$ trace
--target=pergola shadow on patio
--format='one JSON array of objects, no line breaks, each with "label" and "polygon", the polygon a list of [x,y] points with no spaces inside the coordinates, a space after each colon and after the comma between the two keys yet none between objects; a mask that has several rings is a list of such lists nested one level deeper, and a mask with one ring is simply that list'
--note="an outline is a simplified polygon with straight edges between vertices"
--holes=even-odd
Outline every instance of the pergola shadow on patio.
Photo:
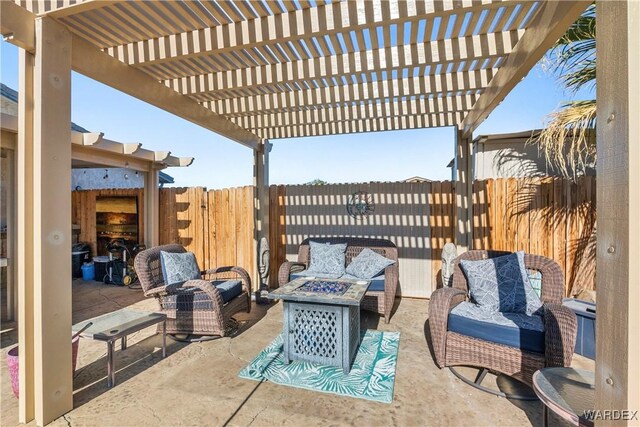
[{"label": "pergola shadow on patio", "polygon": [[[467,386],[446,370],[439,370],[433,362],[430,353],[426,301],[404,300],[395,314],[392,323],[387,325],[375,314],[362,311],[363,328],[400,332],[401,336],[393,404],[387,404],[314,392],[265,382],[256,382],[238,378],[237,373],[277,336],[282,328],[282,303],[266,306],[254,305],[251,314],[242,313],[236,316],[241,325],[239,333],[229,338],[190,344],[168,341],[167,358],[161,358],[161,339],[152,327],[130,336],[128,349],[116,352],[116,387],[107,388],[105,343],[81,339],[78,364],[74,378],[74,409],[50,425],[104,425],[135,426],[153,424],[158,426],[193,425],[281,425],[453,425],[541,425],[542,405],[538,402],[518,402],[492,396]],[[132,309],[155,310],[155,300],[141,298],[141,293],[127,288],[75,280],[74,285],[74,323],[124,306]],[[0,393],[2,404],[0,415],[5,426],[17,425],[17,400],[12,395],[9,381],[3,381]],[[593,369],[592,361],[576,355],[575,366]],[[2,332],[3,347],[17,338],[14,332]],[[562,425],[559,419],[551,418],[555,425]],[[0,363],[0,369],[6,369],[4,358]]]},{"label": "pergola shadow on patio", "polygon": [[[254,151],[255,242],[268,235],[268,161],[272,140],[290,137],[448,126],[456,126],[456,243],[460,251],[473,248],[471,158],[473,132],[585,9],[590,1],[359,1],[318,3],[314,1],[270,2],[177,1],[173,2],[1,1],[0,30],[7,40],[20,47],[19,119],[17,152],[16,267],[20,356],[20,386],[19,421],[45,425],[73,409],[73,387],[68,340],[72,319],[71,273],[66,248],[71,239],[69,182],[71,165],[70,128],[71,70],[76,71],[242,144]],[[640,336],[632,334],[639,322],[640,288],[634,285],[640,273],[640,228],[630,220],[640,216],[639,102],[636,95],[640,82],[640,43],[635,26],[640,20],[640,3],[597,1],[598,29],[598,116],[605,119],[598,125],[598,323],[595,409],[634,409],[640,399]],[[416,361],[398,369],[398,391],[391,410],[378,415],[389,424],[437,414],[432,423],[496,413],[490,423],[513,423],[496,409],[507,402],[494,400],[475,411],[470,407],[455,416],[462,395],[473,392],[451,381],[443,381],[442,388],[417,397],[410,383],[449,375],[436,370],[424,344],[423,325],[428,313],[415,309],[424,317],[394,324],[406,337],[399,357],[416,356]],[[174,375],[187,369],[176,362],[180,352],[131,378],[132,383],[146,377],[141,400],[129,395],[103,401],[103,396],[125,392],[119,387],[88,402],[104,421],[112,413],[120,415],[148,401],[152,390],[172,396],[172,387],[198,396],[201,417],[218,417],[215,392],[226,386],[246,397],[253,385],[235,382],[237,358],[227,358],[236,364],[229,374],[223,365],[211,364],[209,375],[200,375],[187,385]],[[283,422],[287,421],[286,411],[303,416],[294,420],[299,423],[325,416],[331,420],[358,423],[359,419],[339,419],[360,413],[369,418],[371,404],[360,404],[363,412],[341,411],[345,401],[323,395],[300,399],[298,390],[282,401]],[[263,405],[249,416],[268,418],[276,392],[262,385],[253,397],[269,389]],[[244,339],[221,340],[211,346],[239,345],[235,352],[255,343]],[[193,414],[173,408],[176,423],[186,423]],[[145,375],[165,365],[171,367],[156,378]],[[148,226],[157,231],[157,215],[150,215]],[[197,352],[203,346],[194,344],[185,350]],[[447,402],[430,414],[428,408]],[[158,414],[147,409],[148,420]],[[482,403],[486,396],[468,400]]]}]

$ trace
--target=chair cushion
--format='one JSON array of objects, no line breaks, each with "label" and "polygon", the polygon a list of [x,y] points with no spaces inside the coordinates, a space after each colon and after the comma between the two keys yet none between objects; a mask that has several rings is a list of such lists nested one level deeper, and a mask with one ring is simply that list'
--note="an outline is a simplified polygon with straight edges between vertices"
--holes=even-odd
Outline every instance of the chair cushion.
[{"label": "chair cushion", "polygon": [[528,315],[521,313],[504,313],[488,310],[469,302],[462,302],[452,309],[448,317],[448,330],[453,332],[491,342],[538,353],[544,353],[544,345],[545,341],[543,317],[538,315]]},{"label": "chair cushion", "polygon": [[364,248],[351,262],[346,268],[346,273],[361,279],[365,279],[367,280],[380,275],[386,267],[396,263],[396,261],[391,260],[379,254],[368,248]]},{"label": "chair cushion", "polygon": [[310,241],[310,264],[307,271],[310,275],[315,275],[322,274],[335,279],[341,277],[345,272],[345,253],[347,244],[337,244],[321,243]]},{"label": "chair cushion", "polygon": [[195,255],[191,252],[177,253],[162,251],[160,253],[160,258],[161,266],[166,285],[181,284],[189,280],[201,278],[201,272],[198,266]]},{"label": "chair cushion", "polygon": [[242,293],[242,282],[239,280],[218,280],[210,282],[220,291],[224,303],[228,302],[235,298]]},{"label": "chair cushion", "polygon": [[[209,310],[214,308],[212,301],[206,293],[195,287],[181,289],[179,293],[168,295],[163,298],[163,303],[166,309],[176,309],[180,311]],[[224,303],[226,303],[242,293],[242,283],[238,280],[218,280],[211,282],[220,292]]]},{"label": "chair cushion", "polygon": [[468,283],[471,297],[476,304],[490,311],[500,312],[521,313],[530,315],[541,311],[542,303],[530,283],[529,278],[524,266],[524,252],[520,251],[515,253],[488,259],[475,261],[461,260],[460,265],[466,276]]},{"label": "chair cushion", "polygon": [[[385,290],[385,276],[386,275],[382,274],[375,277],[366,280],[370,280],[370,284],[367,291],[371,291],[382,292]],[[349,274],[346,274],[339,278],[341,279],[350,280],[364,280],[360,278]]]}]

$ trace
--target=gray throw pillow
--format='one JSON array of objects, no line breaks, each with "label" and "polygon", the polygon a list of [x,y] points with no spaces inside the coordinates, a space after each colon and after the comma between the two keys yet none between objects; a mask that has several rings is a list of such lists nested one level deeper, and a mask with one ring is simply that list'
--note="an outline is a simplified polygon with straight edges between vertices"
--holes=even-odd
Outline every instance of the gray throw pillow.
[{"label": "gray throw pillow", "polygon": [[460,265],[467,278],[471,297],[476,304],[492,311],[533,314],[541,310],[542,304],[530,283],[524,265],[524,252],[519,252],[499,257],[477,261],[461,260]]},{"label": "gray throw pillow", "polygon": [[345,274],[345,258],[346,244],[337,244],[321,243],[310,241],[310,263],[309,267],[306,271],[310,274],[322,274],[327,276],[327,278],[338,278]]},{"label": "gray throw pillow", "polygon": [[379,254],[368,248],[365,248],[356,256],[346,268],[346,273],[362,279],[370,279],[381,274],[386,267],[396,263],[395,262]]},{"label": "gray throw pillow", "polygon": [[201,273],[195,256],[192,252],[180,253],[176,253],[161,251],[160,256],[161,266],[166,285],[181,284],[189,280],[196,279],[201,279]]}]

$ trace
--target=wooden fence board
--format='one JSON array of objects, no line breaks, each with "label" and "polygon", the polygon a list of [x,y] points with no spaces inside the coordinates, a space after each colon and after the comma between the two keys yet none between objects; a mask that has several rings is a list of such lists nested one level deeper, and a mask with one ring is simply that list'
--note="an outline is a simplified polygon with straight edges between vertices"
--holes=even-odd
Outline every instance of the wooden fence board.
[{"label": "wooden fence board", "polygon": [[[415,271],[405,272],[405,278],[425,275],[434,290],[441,266],[441,251],[445,243],[454,241],[456,230],[455,183],[445,181],[419,184],[395,183],[380,183],[302,187],[272,186],[269,190],[269,241],[271,250],[270,285],[276,287],[278,267],[286,260],[287,251],[297,247],[303,228],[320,232],[317,227],[337,235],[365,235],[392,238],[407,253],[411,252],[427,258],[428,266],[415,262]],[[594,289],[595,265],[595,177],[583,177],[574,184],[561,178],[495,179],[473,182],[473,207],[474,247],[509,251],[522,250],[547,256],[557,261],[565,274],[566,288]],[[178,242],[194,252],[203,268],[225,265],[239,265],[248,270],[253,279],[257,279],[257,262],[254,244],[253,208],[253,187],[210,190],[196,188],[164,188],[160,190],[160,244]],[[144,206],[143,190],[101,190],[72,192],[72,219],[81,226],[80,240],[90,242],[95,252],[96,235],[95,220],[95,202],[97,196],[137,195],[139,204],[140,240],[144,237]],[[362,222],[353,222],[343,211],[347,196],[360,188],[374,194],[379,210]],[[405,282],[405,289],[414,289],[414,284]],[[419,258],[410,256],[411,264]]]}]

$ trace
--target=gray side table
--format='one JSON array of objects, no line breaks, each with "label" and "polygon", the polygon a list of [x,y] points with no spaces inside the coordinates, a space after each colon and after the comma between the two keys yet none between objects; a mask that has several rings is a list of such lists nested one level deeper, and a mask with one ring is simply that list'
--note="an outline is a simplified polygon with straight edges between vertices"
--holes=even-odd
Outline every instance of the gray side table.
[{"label": "gray side table", "polygon": [[112,387],[115,383],[115,362],[114,358],[115,346],[115,342],[121,338],[121,349],[124,350],[127,346],[127,335],[141,330],[145,328],[159,323],[163,323],[162,349],[162,358],[166,357],[166,314],[136,311],[126,309],[122,309],[81,322],[72,326],[72,330],[74,333],[81,330],[88,322],[94,323],[81,333],[80,336],[99,341],[103,341],[107,343],[107,386]]},{"label": "gray side table", "polygon": [[298,360],[341,367],[347,375],[360,343],[360,303],[370,283],[369,281],[323,280],[316,279],[299,278],[268,294],[269,299],[283,299],[284,321],[283,332],[285,361]]},{"label": "gray side table", "polygon": [[555,367],[553,368],[546,368],[536,371],[533,376],[533,389],[544,405],[544,411],[543,426],[547,426],[549,409],[565,420],[577,426],[594,426],[593,421],[584,417],[585,411],[595,409],[595,378],[593,372],[565,367]]}]

